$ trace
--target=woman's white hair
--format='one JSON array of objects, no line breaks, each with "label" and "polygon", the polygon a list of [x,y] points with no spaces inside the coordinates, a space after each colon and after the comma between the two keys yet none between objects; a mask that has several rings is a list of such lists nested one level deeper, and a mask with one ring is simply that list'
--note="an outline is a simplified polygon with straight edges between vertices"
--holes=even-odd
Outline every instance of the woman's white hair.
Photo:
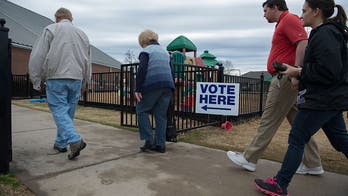
[{"label": "woman's white hair", "polygon": [[144,48],[152,42],[158,42],[158,34],[151,30],[148,30],[148,29],[140,33],[138,37],[139,45],[143,48]]}]

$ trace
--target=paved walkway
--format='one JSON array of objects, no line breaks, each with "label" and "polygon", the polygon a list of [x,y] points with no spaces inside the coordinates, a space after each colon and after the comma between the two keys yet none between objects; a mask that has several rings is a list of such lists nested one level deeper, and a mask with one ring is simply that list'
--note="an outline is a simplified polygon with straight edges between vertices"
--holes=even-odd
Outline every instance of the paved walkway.
[{"label": "paved walkway", "polygon": [[[260,161],[257,172],[247,172],[234,165],[227,159],[225,151],[217,150],[184,143],[167,143],[167,153],[163,154],[149,153],[139,153],[139,147],[143,143],[139,141],[137,133],[76,119],[75,124],[79,133],[83,136],[88,145],[81,153],[77,160],[71,161],[67,160],[67,153],[56,155],[50,155],[46,154],[52,146],[56,131],[55,126],[50,113],[33,110],[12,105],[13,117],[13,161],[10,169],[32,190],[38,195],[54,195],[65,196],[74,195],[89,196],[96,195],[101,196],[105,195],[136,196],[194,196],[198,195],[211,196],[258,196],[263,195],[254,188],[253,182],[255,178],[274,175],[280,167],[279,163],[264,160]],[[310,196],[348,196],[348,176],[327,172],[322,177],[296,175],[289,189],[290,194],[297,196],[303,195]]]}]

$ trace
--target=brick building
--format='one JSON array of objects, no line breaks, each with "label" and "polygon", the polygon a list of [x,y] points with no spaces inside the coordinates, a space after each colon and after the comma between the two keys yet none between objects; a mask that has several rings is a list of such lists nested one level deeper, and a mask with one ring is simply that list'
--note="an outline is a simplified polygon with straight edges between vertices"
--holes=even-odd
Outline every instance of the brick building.
[{"label": "brick building", "polygon": [[[54,23],[51,19],[36,13],[6,0],[0,0],[0,17],[6,20],[5,28],[6,27],[10,29],[9,34],[10,39],[12,39],[12,74],[16,75],[27,74],[28,72],[28,63],[31,50],[32,46],[37,38],[41,33],[44,28],[48,25]],[[97,48],[91,45],[92,69],[93,73],[110,72],[114,72],[120,70],[121,63],[103,52]]]}]

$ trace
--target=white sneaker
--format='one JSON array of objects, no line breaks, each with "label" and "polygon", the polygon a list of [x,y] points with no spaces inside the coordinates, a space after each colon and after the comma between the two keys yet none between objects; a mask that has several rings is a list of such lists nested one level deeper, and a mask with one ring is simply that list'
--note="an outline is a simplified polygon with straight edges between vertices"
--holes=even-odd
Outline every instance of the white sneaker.
[{"label": "white sneaker", "polygon": [[228,157],[231,161],[249,171],[250,171],[254,172],[256,169],[256,164],[249,162],[244,158],[243,154],[237,152],[229,151],[228,150],[227,155]]},{"label": "white sneaker", "polygon": [[305,174],[316,175],[320,175],[324,173],[324,171],[322,167],[322,166],[312,168],[308,168],[305,164],[301,163],[296,172],[298,174]]}]

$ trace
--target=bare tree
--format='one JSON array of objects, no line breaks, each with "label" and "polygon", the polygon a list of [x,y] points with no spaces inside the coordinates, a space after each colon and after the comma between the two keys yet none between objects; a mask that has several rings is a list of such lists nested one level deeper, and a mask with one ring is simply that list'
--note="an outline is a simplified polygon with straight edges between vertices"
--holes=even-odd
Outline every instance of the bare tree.
[{"label": "bare tree", "polygon": [[241,73],[240,69],[234,67],[234,64],[233,66],[232,61],[228,60],[223,60],[219,62],[224,66],[224,73],[228,75],[235,75],[240,76],[241,74]]},{"label": "bare tree", "polygon": [[234,67],[232,63],[232,61],[228,60],[223,60],[219,62],[226,68],[233,68]]},{"label": "bare tree", "polygon": [[129,64],[134,63],[138,61],[136,57],[135,56],[134,52],[131,50],[129,48],[125,54],[125,57],[124,62]]}]

